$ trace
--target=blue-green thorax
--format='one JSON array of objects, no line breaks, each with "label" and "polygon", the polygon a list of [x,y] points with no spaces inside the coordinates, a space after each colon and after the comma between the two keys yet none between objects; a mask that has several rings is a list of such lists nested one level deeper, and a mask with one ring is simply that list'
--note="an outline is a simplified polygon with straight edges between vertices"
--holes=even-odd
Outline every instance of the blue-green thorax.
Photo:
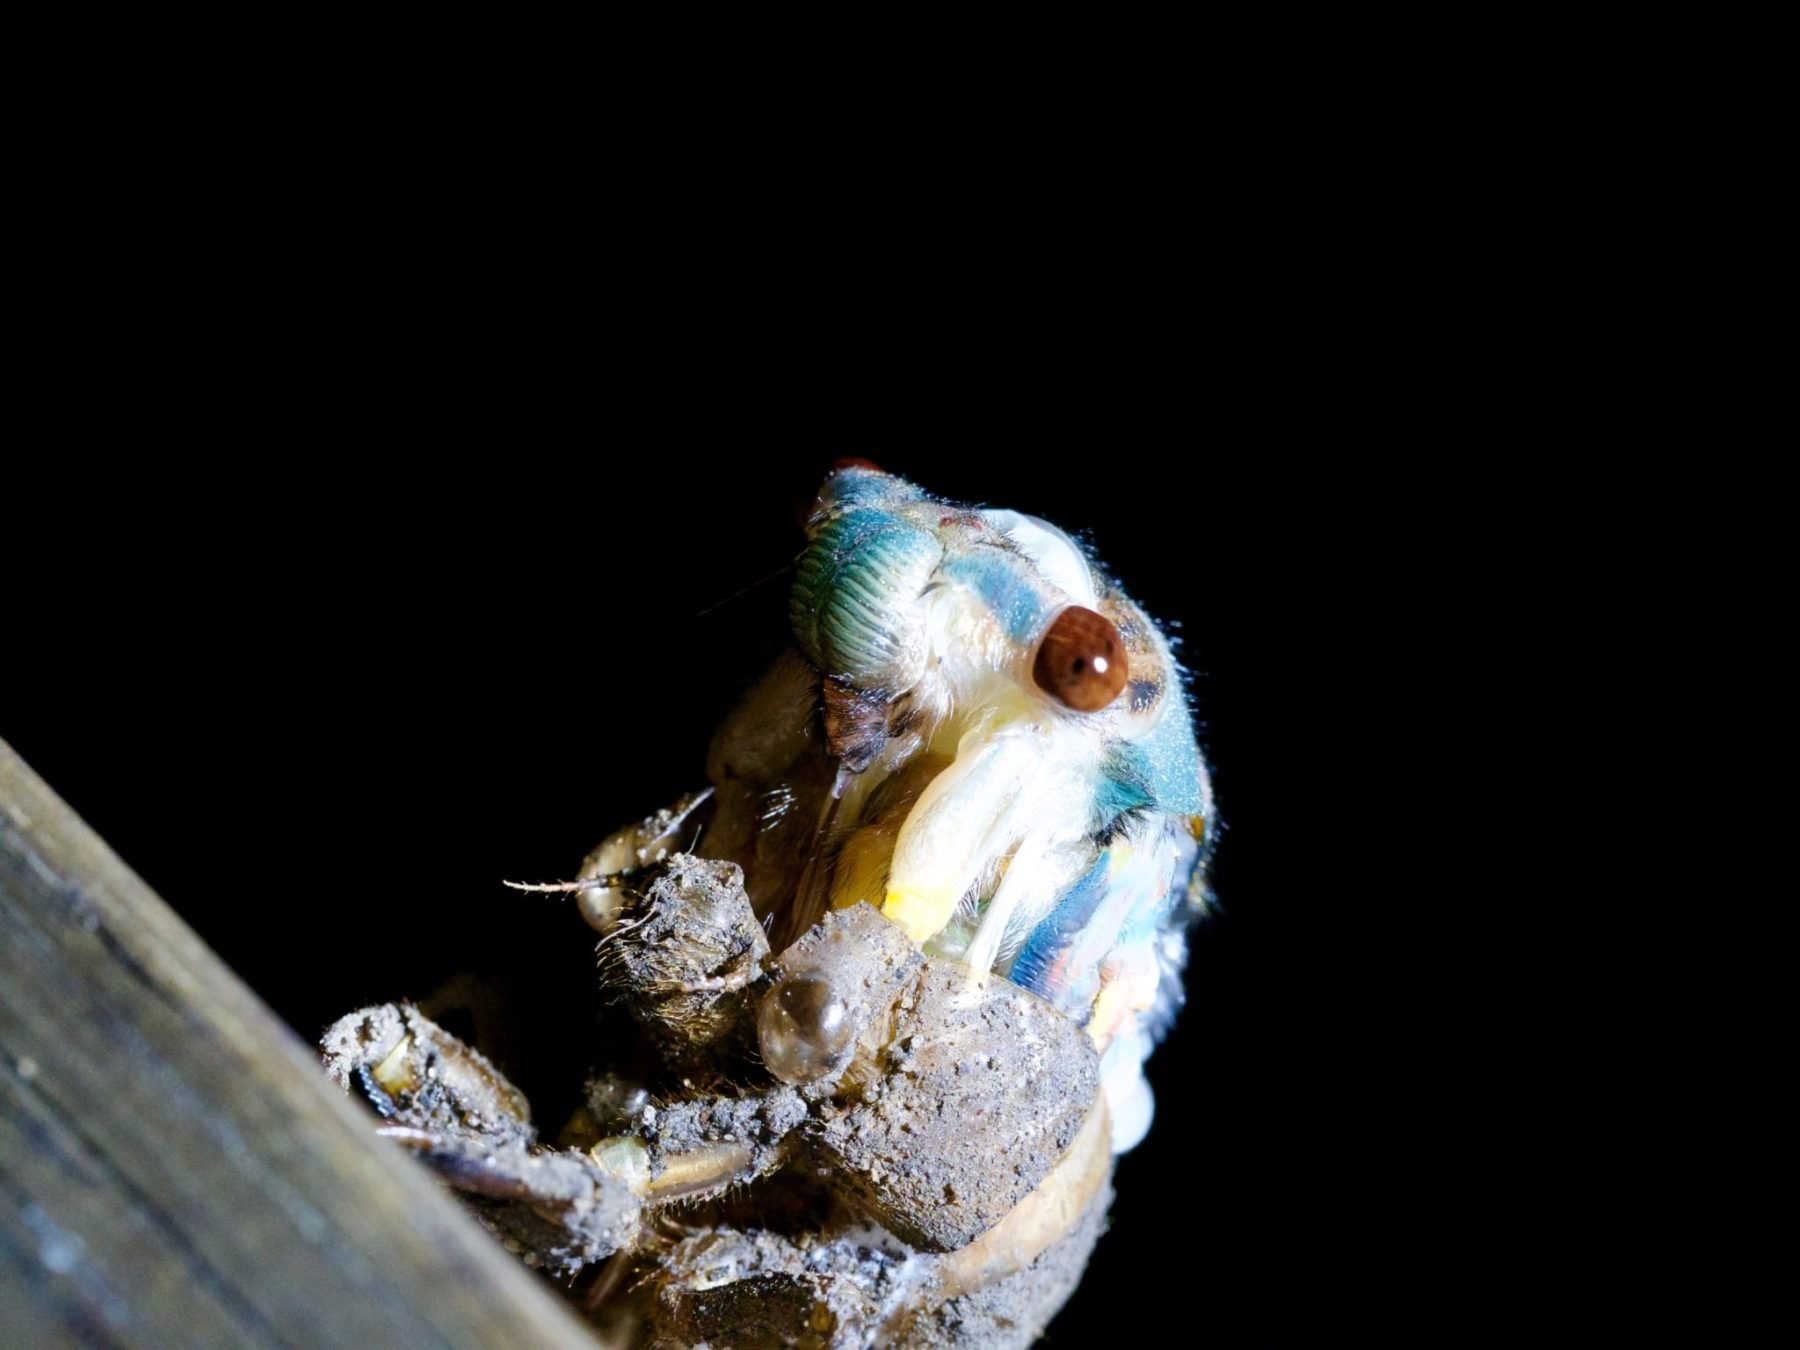
[{"label": "blue-green thorax", "polygon": [[987,670],[1012,673],[1057,611],[1070,603],[1094,603],[1092,580],[1074,545],[1064,542],[1072,566],[1064,571],[1083,580],[1083,592],[1072,595],[1046,578],[1003,526],[1026,519],[1009,512],[980,512],[935,500],[903,480],[872,470],[842,470],[828,479],[809,527],[809,544],[798,563],[791,598],[791,620],[797,644],[823,675],[892,698],[912,691],[934,673],[953,680]]}]

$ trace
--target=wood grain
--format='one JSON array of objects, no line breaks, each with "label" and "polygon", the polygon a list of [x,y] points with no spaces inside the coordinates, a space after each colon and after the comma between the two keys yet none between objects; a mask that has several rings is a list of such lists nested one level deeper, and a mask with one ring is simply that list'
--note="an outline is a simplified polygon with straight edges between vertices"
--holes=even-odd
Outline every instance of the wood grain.
[{"label": "wood grain", "polygon": [[[591,1346],[597,1343],[551,1294],[469,1220],[424,1172],[369,1130],[369,1120],[325,1081],[314,1053],[264,1007],[145,884],[0,740],[0,1343],[9,1345],[358,1346]],[[204,848],[206,803],[194,802],[195,848]],[[290,915],[271,915],[271,941],[278,938]]]}]

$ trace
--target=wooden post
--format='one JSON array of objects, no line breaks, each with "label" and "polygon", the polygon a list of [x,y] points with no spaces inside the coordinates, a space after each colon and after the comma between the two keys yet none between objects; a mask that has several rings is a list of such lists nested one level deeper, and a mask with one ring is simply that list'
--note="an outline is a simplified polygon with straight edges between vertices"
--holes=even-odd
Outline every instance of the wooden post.
[{"label": "wooden post", "polygon": [[368,1118],[326,1082],[314,1051],[297,1039],[11,750],[0,740],[0,1343],[15,1345],[594,1346],[591,1334],[398,1149],[372,1135]]}]

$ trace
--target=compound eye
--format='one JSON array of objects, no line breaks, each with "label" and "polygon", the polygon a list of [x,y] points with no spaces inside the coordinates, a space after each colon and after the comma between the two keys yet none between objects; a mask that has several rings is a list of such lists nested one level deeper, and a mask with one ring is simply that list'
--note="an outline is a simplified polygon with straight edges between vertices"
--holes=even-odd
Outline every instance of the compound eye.
[{"label": "compound eye", "polygon": [[765,1064],[778,1078],[795,1085],[822,1080],[843,1067],[855,1033],[846,1004],[826,978],[810,971],[787,975],[761,1001],[758,1018],[759,1041]]},{"label": "compound eye", "polygon": [[1033,677],[1039,687],[1075,712],[1095,712],[1108,706],[1125,686],[1129,672],[1125,649],[1115,626],[1099,612],[1080,606],[1070,606],[1059,613],[1041,640],[1033,668]]}]

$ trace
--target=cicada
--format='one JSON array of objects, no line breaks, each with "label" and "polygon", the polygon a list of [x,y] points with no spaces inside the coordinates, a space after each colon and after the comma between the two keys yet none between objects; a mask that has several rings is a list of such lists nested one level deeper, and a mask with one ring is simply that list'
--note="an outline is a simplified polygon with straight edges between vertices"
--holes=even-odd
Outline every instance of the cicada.
[{"label": "cicada", "polygon": [[1072,1290],[1105,1218],[1113,1157],[1142,1139],[1153,1111],[1142,1065],[1179,1004],[1188,919],[1205,903],[1204,861],[1215,827],[1210,781],[1170,642],[1078,541],[1032,515],[955,504],[860,461],[830,473],[814,501],[790,588],[791,645],[716,732],[707,755],[708,787],[606,839],[566,884],[600,938],[601,983],[635,1019],[632,1042],[598,1046],[585,1108],[546,1146],[499,1068],[406,1006],[345,1017],[326,1038],[332,1072],[389,1119],[385,1128],[468,1194],[482,1220],[531,1262],[577,1278],[604,1259],[608,1273],[578,1287],[596,1318],[667,1341],[721,1345],[1027,1344]]}]

